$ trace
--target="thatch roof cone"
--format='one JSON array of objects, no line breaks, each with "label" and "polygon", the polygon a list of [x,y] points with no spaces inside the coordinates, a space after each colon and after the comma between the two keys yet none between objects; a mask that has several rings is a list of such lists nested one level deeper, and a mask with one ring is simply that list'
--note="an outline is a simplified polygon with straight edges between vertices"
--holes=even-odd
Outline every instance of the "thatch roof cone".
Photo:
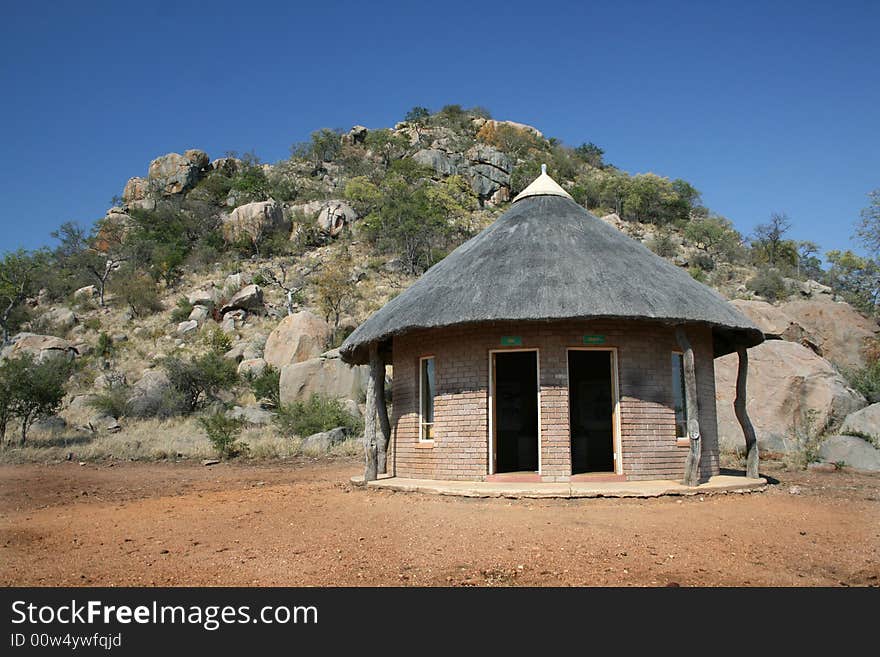
[{"label": "thatch roof cone", "polygon": [[716,292],[579,206],[553,179],[544,173],[517,198],[512,207],[481,233],[461,245],[408,288],[365,321],[345,340],[339,352],[348,363],[366,363],[368,345],[374,341],[385,347],[391,337],[411,330],[488,322],[615,318],[709,325],[713,328],[715,356],[732,352],[738,345],[753,346],[763,341],[761,330]]}]

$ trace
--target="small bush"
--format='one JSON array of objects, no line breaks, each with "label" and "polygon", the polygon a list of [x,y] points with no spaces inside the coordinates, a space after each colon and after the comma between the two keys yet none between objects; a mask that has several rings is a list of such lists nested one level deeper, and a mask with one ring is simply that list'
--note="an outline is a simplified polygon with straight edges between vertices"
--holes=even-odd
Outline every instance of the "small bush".
[{"label": "small bush", "polygon": [[163,309],[155,283],[148,277],[127,272],[112,279],[112,292],[128,306],[134,316],[139,317],[150,313],[157,312]]},{"label": "small bush", "polygon": [[232,341],[229,335],[225,333],[217,326],[212,326],[205,336],[204,342],[211,353],[222,355],[229,351],[232,347]]},{"label": "small bush", "polygon": [[822,428],[815,425],[818,413],[815,409],[809,409],[799,417],[795,418],[792,424],[790,436],[788,442],[785,462],[790,467],[801,469],[806,469],[808,465],[820,460],[819,451],[822,440]]},{"label": "small bush", "polygon": [[705,272],[710,272],[714,270],[716,266],[714,258],[706,253],[701,252],[695,254],[690,260],[691,264],[696,267]]},{"label": "small bush", "polygon": [[666,258],[671,258],[678,254],[678,247],[668,234],[663,233],[654,236],[647,242],[646,246],[657,255]]},{"label": "small bush", "polygon": [[277,409],[280,405],[280,370],[268,364],[259,375],[248,374],[247,379],[254,397],[258,400],[266,399]]},{"label": "small bush", "polygon": [[101,332],[99,335],[95,350],[95,352],[99,357],[107,359],[112,358],[115,352],[116,348],[111,337],[105,332]]},{"label": "small bush", "polygon": [[696,280],[702,283],[707,283],[707,277],[705,271],[700,268],[695,266],[690,266],[688,272],[694,280]]},{"label": "small bush", "polygon": [[188,319],[194,307],[185,296],[178,299],[175,307],[171,313],[171,320],[176,323],[182,322]]},{"label": "small bush", "polygon": [[843,373],[852,387],[862,394],[871,403],[875,403],[880,402],[880,360],[876,360],[863,368],[852,370],[846,370]]},{"label": "small bush", "polygon": [[780,272],[775,269],[765,269],[759,271],[757,275],[747,282],[747,287],[757,294],[771,301],[783,298],[787,295],[787,288],[784,280]]},{"label": "small bush", "polygon": [[199,418],[199,422],[216,451],[219,458],[226,460],[246,453],[248,449],[247,444],[239,441],[238,439],[243,429],[244,423],[243,419],[227,417],[223,412],[219,411]]},{"label": "small bush", "polygon": [[166,358],[163,362],[163,366],[174,390],[181,396],[181,402],[185,411],[191,412],[195,410],[206,400],[216,398],[218,392],[231,387],[238,381],[238,377],[235,364],[215,351],[204,355],[192,358],[188,361],[173,357]]},{"label": "small bush", "polygon": [[284,434],[305,437],[339,427],[345,427],[349,435],[357,435],[362,429],[362,421],[353,415],[345,409],[340,399],[319,395],[315,393],[306,401],[296,401],[290,404],[280,406],[276,419],[276,423],[280,431]]},{"label": "small bush", "polygon": [[100,318],[96,317],[90,317],[83,320],[82,324],[85,329],[91,331],[99,331],[101,328],[101,323]]},{"label": "small bush", "polygon": [[131,395],[130,387],[119,381],[107,386],[102,393],[97,394],[94,398],[89,401],[89,406],[102,414],[118,419],[128,414],[128,401]]}]

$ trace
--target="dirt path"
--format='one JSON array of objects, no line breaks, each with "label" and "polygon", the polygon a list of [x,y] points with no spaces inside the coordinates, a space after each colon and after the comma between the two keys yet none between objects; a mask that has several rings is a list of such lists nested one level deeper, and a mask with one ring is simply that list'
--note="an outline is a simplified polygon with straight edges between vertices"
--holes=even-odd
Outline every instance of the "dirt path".
[{"label": "dirt path", "polygon": [[0,466],[0,585],[668,585],[879,585],[880,579],[880,477],[841,473],[770,473],[782,482],[761,494],[644,500],[476,500],[358,489],[345,483],[360,467],[356,461],[319,462],[298,460],[268,465],[227,464],[206,468],[196,464],[36,465]]}]

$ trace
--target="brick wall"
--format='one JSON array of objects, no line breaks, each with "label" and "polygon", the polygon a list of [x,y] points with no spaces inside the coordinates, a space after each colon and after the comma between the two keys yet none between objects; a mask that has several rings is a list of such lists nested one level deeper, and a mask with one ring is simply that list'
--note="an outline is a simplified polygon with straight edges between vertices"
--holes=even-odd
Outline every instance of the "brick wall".
[{"label": "brick wall", "polygon": [[[522,344],[514,349],[538,348],[539,352],[540,388],[541,476],[546,481],[566,481],[571,473],[567,371],[567,347],[583,347],[583,335],[605,335],[604,347],[616,347],[618,364],[621,468],[627,479],[682,479],[687,446],[676,443],[670,353],[678,348],[672,327],[653,322],[585,321],[510,323],[416,331],[394,338],[392,440],[389,449],[389,471],[400,477],[470,480],[480,480],[488,474],[488,387],[490,350],[501,350],[501,336],[521,336]],[[687,328],[695,353],[703,446],[702,469],[704,477],[719,473],[711,328],[695,326]],[[419,443],[418,378],[419,357],[432,356],[436,358],[435,439],[432,443]]]}]

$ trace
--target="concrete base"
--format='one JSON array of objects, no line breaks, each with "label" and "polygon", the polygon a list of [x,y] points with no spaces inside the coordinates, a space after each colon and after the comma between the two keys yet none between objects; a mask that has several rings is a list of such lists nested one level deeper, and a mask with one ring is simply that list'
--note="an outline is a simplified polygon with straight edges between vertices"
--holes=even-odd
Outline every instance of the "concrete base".
[{"label": "concrete base", "polygon": [[[741,476],[718,475],[695,487],[689,487],[674,481],[666,480],[550,483],[536,482],[477,482],[397,478],[389,475],[380,475],[380,479],[368,483],[369,487],[406,492],[414,492],[469,497],[538,498],[590,498],[603,497],[626,498],[648,498],[669,495],[698,495],[724,493],[742,493],[765,490],[767,482],[764,478],[752,479]],[[364,486],[363,475],[351,477],[351,483]]]}]

